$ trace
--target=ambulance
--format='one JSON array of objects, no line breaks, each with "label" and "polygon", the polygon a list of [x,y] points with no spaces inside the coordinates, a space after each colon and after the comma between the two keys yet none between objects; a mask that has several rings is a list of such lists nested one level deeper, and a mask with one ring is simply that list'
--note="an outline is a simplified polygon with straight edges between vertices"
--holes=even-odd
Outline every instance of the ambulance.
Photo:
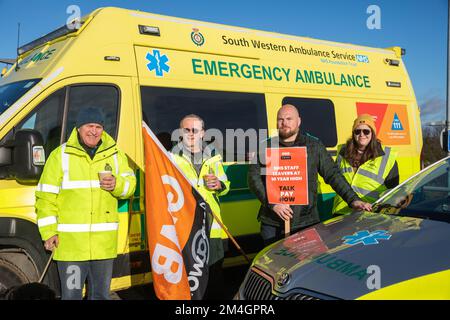
[{"label": "ambulance", "polygon": [[[36,224],[35,191],[45,160],[53,149],[65,142],[74,126],[78,110],[88,105],[98,106],[106,117],[105,129],[118,143],[119,148],[125,152],[138,177],[138,185],[132,200],[119,202],[120,219],[118,255],[114,265],[112,291],[151,282],[151,269],[146,237],[144,195],[144,154],[141,122],[145,121],[168,150],[173,144],[171,135],[184,115],[195,113],[203,118],[207,127],[219,130],[225,138],[214,141],[223,156],[226,173],[231,183],[231,191],[220,199],[224,223],[247,254],[256,253],[261,247],[257,214],[260,204],[248,188],[246,175],[252,152],[252,147],[236,148],[227,132],[244,132],[249,138],[252,132],[263,133],[261,138],[266,138],[276,126],[276,112],[282,104],[289,103],[299,108],[302,119],[301,130],[321,139],[331,156],[336,157],[336,147],[348,140],[353,120],[361,113],[374,115],[380,140],[398,152],[398,163],[401,182],[420,170],[422,135],[419,111],[412,85],[402,58],[405,52],[401,47],[375,48],[268,32],[108,7],[99,9],[19,48],[17,62],[2,74],[0,81],[0,290],[23,283],[37,281],[49,255],[44,249]],[[319,209],[322,221],[329,218],[334,195],[333,189],[320,181]],[[53,288],[58,289],[57,269],[53,265],[44,281]],[[231,247],[225,265],[232,265],[246,261]]]}]

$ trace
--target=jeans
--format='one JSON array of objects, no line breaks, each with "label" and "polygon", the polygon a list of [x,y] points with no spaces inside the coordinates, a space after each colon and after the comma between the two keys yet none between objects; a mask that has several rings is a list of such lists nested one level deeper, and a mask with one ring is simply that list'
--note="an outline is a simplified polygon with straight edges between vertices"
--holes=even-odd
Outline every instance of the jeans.
[{"label": "jeans", "polygon": [[109,300],[110,286],[112,275],[113,263],[114,259],[108,259],[104,260],[78,261],[73,262],[63,261],[57,261],[58,270],[61,283],[61,300],[81,300],[83,287],[87,279],[88,284],[87,286],[88,300]]}]

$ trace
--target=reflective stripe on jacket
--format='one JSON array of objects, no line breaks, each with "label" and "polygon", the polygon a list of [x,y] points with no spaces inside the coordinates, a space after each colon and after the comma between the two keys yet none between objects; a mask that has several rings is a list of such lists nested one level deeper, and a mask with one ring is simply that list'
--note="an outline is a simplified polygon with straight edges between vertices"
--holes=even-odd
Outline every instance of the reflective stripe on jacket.
[{"label": "reflective stripe on jacket", "polygon": [[[115,142],[105,131],[102,135],[102,142],[92,160],[78,141],[77,130],[74,128],[67,142],[54,150],[47,160],[36,191],[36,205],[37,221],[42,239],[46,240],[55,235],[59,237],[59,244],[53,259],[63,261],[81,261],[105,259],[117,257],[117,238],[119,222],[118,213],[118,199],[127,199],[135,192],[136,180],[133,170],[129,167],[126,155],[118,149]],[[111,192],[101,189],[97,172],[105,170],[107,163],[112,169],[112,173],[116,179],[115,189]]]},{"label": "reflective stripe on jacket", "polygon": [[[208,204],[217,217],[222,221],[221,215],[220,204],[218,197],[227,194],[230,188],[230,184],[224,170],[222,163],[222,158],[220,154],[215,154],[215,150],[206,151],[204,154],[209,154],[209,156],[205,161],[204,159],[200,170],[200,174],[198,174],[190,159],[185,155],[183,154],[181,146],[177,145],[171,150],[172,157],[184,174],[196,188]],[[206,188],[203,177],[210,172],[210,167],[214,174],[221,182],[224,189],[217,191],[213,191]],[[212,224],[210,238],[220,238],[224,239],[228,238],[224,230],[220,226],[216,220],[214,219]]]},{"label": "reflective stripe on jacket", "polygon": [[[336,161],[342,173],[353,189],[363,201],[370,203],[374,203],[380,196],[383,191],[387,190],[385,183],[387,177],[396,163],[397,153],[391,149],[393,148],[379,146],[381,153],[381,155],[372,160],[368,160],[358,168],[354,173],[351,165],[343,156],[342,148],[345,146],[340,144],[337,151],[338,155]],[[342,198],[337,195],[334,200],[333,211],[334,214],[343,214],[350,213],[352,210]]]}]

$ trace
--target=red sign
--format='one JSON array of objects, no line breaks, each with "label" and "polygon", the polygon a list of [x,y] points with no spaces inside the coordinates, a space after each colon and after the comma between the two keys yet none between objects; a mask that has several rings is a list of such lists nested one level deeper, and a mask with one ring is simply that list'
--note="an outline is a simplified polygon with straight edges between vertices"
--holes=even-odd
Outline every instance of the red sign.
[{"label": "red sign", "polygon": [[294,253],[297,259],[301,261],[313,256],[326,252],[328,248],[321,238],[320,235],[315,228],[311,228],[301,232],[299,232],[289,237],[284,240],[283,245],[287,248],[290,253]]},{"label": "red sign", "polygon": [[305,205],[309,205],[308,192],[307,155],[307,147],[289,147],[287,148],[266,148],[266,155],[267,162],[266,171],[266,187],[269,203],[274,204]]}]

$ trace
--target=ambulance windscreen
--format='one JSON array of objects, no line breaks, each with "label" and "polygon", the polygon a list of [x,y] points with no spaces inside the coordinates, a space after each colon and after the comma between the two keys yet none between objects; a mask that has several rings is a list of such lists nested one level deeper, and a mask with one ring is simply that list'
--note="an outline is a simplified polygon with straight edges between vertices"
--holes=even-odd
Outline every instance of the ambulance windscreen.
[{"label": "ambulance windscreen", "polygon": [[37,84],[41,79],[31,79],[29,80],[24,80],[16,82],[10,83],[0,86],[0,115],[10,107],[20,98],[27,92]]}]

